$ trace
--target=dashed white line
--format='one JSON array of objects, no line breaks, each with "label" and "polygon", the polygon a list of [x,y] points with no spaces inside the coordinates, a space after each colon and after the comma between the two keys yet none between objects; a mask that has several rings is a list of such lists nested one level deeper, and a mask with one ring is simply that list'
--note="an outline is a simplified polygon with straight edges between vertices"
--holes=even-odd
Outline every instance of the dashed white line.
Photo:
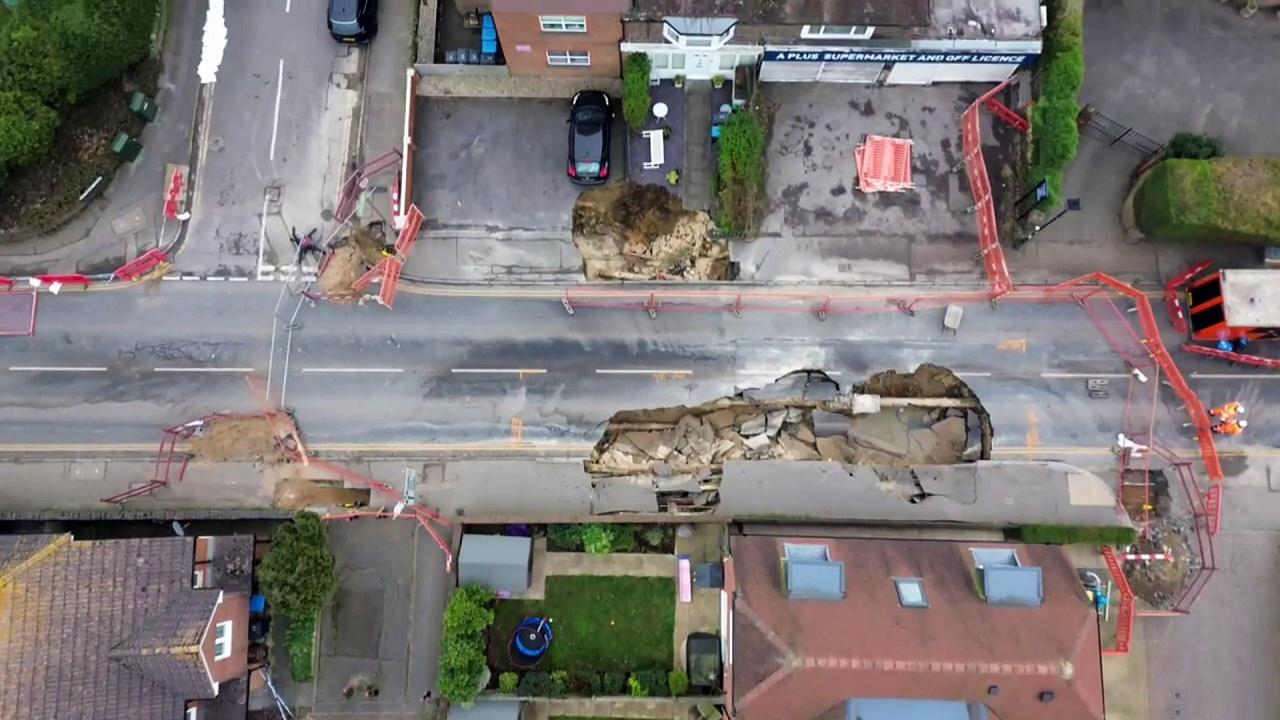
[{"label": "dashed white line", "polygon": [[975,377],[986,378],[992,376],[992,372],[957,372],[953,373],[958,377]]},{"label": "dashed white line", "polygon": [[1048,379],[1077,379],[1100,378],[1125,378],[1131,375],[1128,373],[1105,373],[1101,372],[1095,373],[1076,373],[1054,372],[1040,372],[1040,377]]},{"label": "dashed white line", "polygon": [[[776,378],[780,379],[785,376],[802,372],[798,370],[778,371],[779,372],[769,371],[753,371],[735,370],[735,374],[741,376],[759,376]],[[815,370],[815,372],[821,372],[827,376],[836,377],[843,375],[843,371],[827,371]]]},{"label": "dashed white line", "polygon": [[653,369],[596,369],[594,372],[599,375],[692,375],[692,371],[688,370],[663,368],[657,368]]},{"label": "dashed white line", "polygon": [[246,373],[253,372],[255,369],[251,367],[157,367],[152,370],[158,372],[181,373],[189,372],[208,373]]},{"label": "dashed white line", "polygon": [[282,93],[283,71],[284,59],[280,58],[278,67],[277,90],[275,101],[275,105],[269,155],[269,160],[274,160],[275,151],[277,139],[280,109]]},{"label": "dashed white line", "polygon": [[9,366],[8,370],[18,372],[105,372],[109,369],[104,366]]},{"label": "dashed white line", "polygon": [[1189,377],[1194,379],[1235,380],[1280,380],[1280,373],[1272,374],[1213,374],[1192,372]]},{"label": "dashed white line", "polygon": [[521,375],[542,374],[547,374],[547,369],[527,368],[451,368],[450,372],[453,374],[517,374]]},{"label": "dashed white line", "polygon": [[302,368],[301,373],[341,373],[352,374],[375,373],[392,374],[405,372],[403,368]]}]

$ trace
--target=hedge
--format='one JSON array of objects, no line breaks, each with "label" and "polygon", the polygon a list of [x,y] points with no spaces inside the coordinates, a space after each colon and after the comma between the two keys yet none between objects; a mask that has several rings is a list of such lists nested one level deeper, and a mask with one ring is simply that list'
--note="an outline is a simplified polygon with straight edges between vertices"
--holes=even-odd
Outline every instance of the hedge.
[{"label": "hedge", "polygon": [[1058,544],[1063,545],[1078,544],[1120,546],[1127,546],[1136,541],[1137,532],[1134,528],[1124,527],[1104,527],[1041,525],[1025,525],[1018,528],[1018,540],[1028,543]]},{"label": "hedge", "polygon": [[1031,134],[1033,141],[1033,168],[1029,179],[1033,184],[1043,178],[1049,182],[1049,196],[1040,204],[1044,209],[1059,205],[1062,195],[1062,174],[1076,155],[1079,137],[1077,118],[1079,113],[1078,94],[1084,78],[1085,69],[1083,47],[1083,0],[1049,0],[1050,23],[1044,35],[1044,46],[1041,58],[1041,86],[1039,100],[1030,113]]},{"label": "hedge", "polygon": [[754,232],[764,208],[765,158],[765,123],[760,109],[734,110],[722,125],[719,143],[718,172],[717,176],[718,198],[716,223],[720,230],[727,235],[742,235]]},{"label": "hedge", "polygon": [[1280,244],[1280,159],[1264,158],[1215,158],[1206,160],[1172,159],[1163,161],[1148,174],[1134,194],[1134,214],[1137,227],[1145,235],[1163,240],[1197,242],[1211,241],[1265,245]]},{"label": "hedge", "polygon": [[454,703],[467,704],[474,701],[484,684],[488,671],[485,656],[485,632],[494,619],[493,601],[494,593],[477,585],[466,585],[457,589],[449,600],[444,613],[444,629],[438,683],[441,694]]},{"label": "hedge", "polygon": [[631,53],[626,58],[623,71],[623,113],[626,123],[632,131],[639,131],[648,118],[651,105],[650,83],[651,63],[649,56],[645,53]]},{"label": "hedge", "polygon": [[314,678],[314,640],[317,621],[317,617],[313,615],[294,618],[290,618],[286,632],[286,643],[288,651],[290,667],[290,674],[295,682],[311,682]]}]

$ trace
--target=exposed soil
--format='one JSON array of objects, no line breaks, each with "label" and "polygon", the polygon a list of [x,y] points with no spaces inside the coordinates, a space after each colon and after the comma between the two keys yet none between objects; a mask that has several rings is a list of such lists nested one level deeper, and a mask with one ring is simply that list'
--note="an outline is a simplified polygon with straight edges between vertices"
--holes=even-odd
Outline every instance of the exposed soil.
[{"label": "exposed soil", "polygon": [[714,226],[707,213],[685,211],[679,198],[663,187],[622,182],[582,192],[575,206],[573,216],[573,239],[582,255],[587,279],[665,279],[718,280],[729,279],[728,244],[712,237]]},{"label": "exposed soil", "polygon": [[363,507],[369,505],[370,493],[368,489],[345,488],[331,481],[316,481],[300,479],[283,479],[276,482],[274,493],[274,502],[276,507],[284,509],[300,509],[320,507]]},{"label": "exposed soil", "polygon": [[1174,509],[1167,477],[1162,470],[1152,469],[1147,476],[1147,484],[1143,483],[1144,470],[1129,468],[1122,473],[1121,502],[1132,520],[1140,525],[1146,520],[1148,529],[1135,544],[1121,551],[1131,553],[1161,553],[1172,556],[1172,560],[1124,561],[1125,575],[1135,595],[1154,609],[1167,609],[1173,607],[1193,573],[1200,567],[1201,560],[1192,549],[1191,519],[1178,516]]},{"label": "exposed soil", "polygon": [[[949,398],[977,400],[977,396],[967,384],[947,368],[929,363],[920,364],[912,373],[889,371],[878,373],[856,388],[855,392],[890,397],[917,398]],[[988,412],[978,403],[975,409],[979,421],[982,452],[983,458],[989,458],[992,450],[993,430]]]},{"label": "exposed soil", "polygon": [[342,296],[352,293],[352,285],[373,265],[381,259],[381,243],[377,237],[365,228],[360,228],[353,231],[346,237],[338,240],[333,243],[330,255],[324,265],[324,270],[317,279],[317,283],[322,293],[328,296]]},{"label": "exposed soil", "polygon": [[190,440],[190,448],[195,459],[212,462],[228,462],[233,461],[272,464],[287,462],[289,458],[278,445],[270,423],[263,417],[247,418],[227,418],[213,421],[207,425]]}]

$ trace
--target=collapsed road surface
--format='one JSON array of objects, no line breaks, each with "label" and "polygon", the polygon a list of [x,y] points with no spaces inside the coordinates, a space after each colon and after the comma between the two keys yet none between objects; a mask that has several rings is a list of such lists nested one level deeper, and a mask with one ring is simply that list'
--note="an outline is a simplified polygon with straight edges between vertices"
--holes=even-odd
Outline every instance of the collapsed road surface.
[{"label": "collapsed road surface", "polygon": [[[993,457],[1071,458],[1076,447],[1107,454],[1122,423],[1130,373],[1075,304],[1003,303],[998,310],[971,304],[959,334],[942,331],[939,308],[910,317],[896,312],[830,316],[824,323],[812,314],[661,311],[653,320],[641,309],[580,308],[570,317],[557,297],[427,296],[402,292],[393,312],[371,304],[304,308],[293,336],[285,404],[294,408],[310,445],[335,452],[388,456],[431,452],[442,443],[484,443],[488,447],[558,447],[585,456],[619,407],[694,405],[762,385],[796,369],[819,368],[844,385],[884,369],[910,370],[927,361],[953,370],[983,401],[995,429]],[[42,300],[36,336],[1,339],[0,394],[6,401],[0,428],[0,455],[12,456],[53,451],[82,456],[121,444],[151,453],[162,428],[216,411],[260,412],[242,377],[248,370],[266,375],[271,356],[272,316],[280,286],[262,283],[167,283],[121,291],[64,294]],[[1280,445],[1280,411],[1265,401],[1277,392],[1276,376],[1237,371],[1206,360],[1178,357],[1192,385],[1209,405],[1237,398],[1251,409],[1250,435],[1237,442],[1258,453]],[[1157,431],[1171,447],[1192,447],[1171,394],[1165,391],[1157,404]],[[1112,387],[1107,397],[1091,398],[1085,385],[1089,379],[1105,379]],[[283,353],[277,352],[273,371],[279,384]]]}]

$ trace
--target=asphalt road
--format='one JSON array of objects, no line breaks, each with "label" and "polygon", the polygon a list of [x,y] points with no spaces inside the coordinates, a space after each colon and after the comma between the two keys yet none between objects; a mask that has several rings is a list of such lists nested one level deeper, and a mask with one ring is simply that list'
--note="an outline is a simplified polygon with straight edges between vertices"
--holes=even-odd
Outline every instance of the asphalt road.
[{"label": "asphalt road", "polygon": [[[620,409],[698,403],[765,383],[794,369],[823,368],[845,386],[883,369],[909,370],[926,361],[948,366],[971,384],[993,417],[997,453],[1007,457],[1057,458],[1105,454],[1123,425],[1130,375],[1076,304],[1002,303],[997,311],[983,305],[969,305],[959,334],[943,333],[937,308],[911,318],[895,311],[817,318],[812,314],[661,311],[653,320],[643,310],[581,307],[570,317],[556,298],[424,296],[402,292],[393,312],[375,305],[303,307],[284,373],[283,332],[270,352],[278,284],[180,283],[63,296],[42,302],[36,337],[3,339],[0,392],[7,402],[0,434],[0,454],[89,444],[150,446],[161,428],[215,411],[252,412],[258,408],[242,378],[245,372],[271,373],[297,414],[308,442],[335,450],[414,454],[463,443],[497,447],[517,441],[577,453],[595,441],[606,419]],[[1277,444],[1269,401],[1280,376],[1243,372],[1185,356],[1184,370],[1207,403],[1237,398],[1250,407],[1251,433],[1238,444],[1265,454]],[[1151,423],[1169,447],[1193,448],[1171,392],[1163,392],[1151,413],[1150,384],[1135,383],[1134,426]],[[1085,388],[1090,377],[1109,380],[1110,397],[1091,400]]]},{"label": "asphalt road", "polygon": [[[336,201],[356,91],[335,86],[330,74],[352,74],[358,67],[357,49],[334,42],[325,25],[326,0],[267,0],[226,5],[228,43],[204,120],[192,220],[186,244],[178,258],[178,268],[190,272],[251,275],[262,265],[278,265],[291,262],[290,225],[302,232],[322,224],[322,212]],[[268,201],[268,188],[279,194]]]}]

